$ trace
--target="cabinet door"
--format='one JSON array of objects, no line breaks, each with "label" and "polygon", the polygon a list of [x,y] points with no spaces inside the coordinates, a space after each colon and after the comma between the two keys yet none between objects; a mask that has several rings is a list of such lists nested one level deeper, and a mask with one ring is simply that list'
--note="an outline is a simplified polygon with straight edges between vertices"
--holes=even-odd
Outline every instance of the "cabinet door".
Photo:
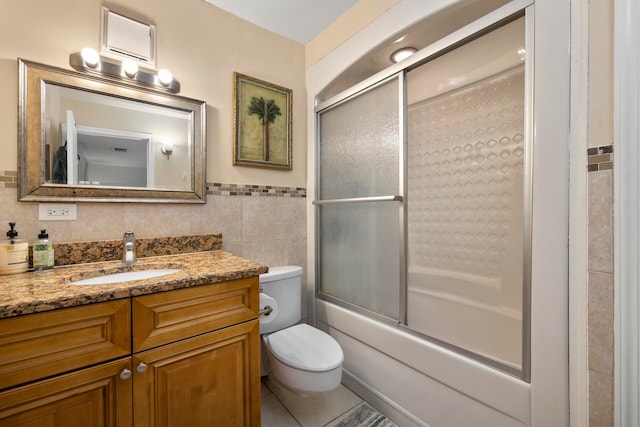
[{"label": "cabinet door", "polygon": [[257,320],[250,321],[134,355],[134,411],[134,423],[135,427],[150,426],[166,427],[237,426],[260,426],[259,324]]},{"label": "cabinet door", "polygon": [[0,426],[41,427],[131,427],[132,415],[131,401],[132,393],[132,378],[121,379],[120,375],[126,369],[131,370],[131,357],[122,359],[38,382],[6,391],[0,392]]}]

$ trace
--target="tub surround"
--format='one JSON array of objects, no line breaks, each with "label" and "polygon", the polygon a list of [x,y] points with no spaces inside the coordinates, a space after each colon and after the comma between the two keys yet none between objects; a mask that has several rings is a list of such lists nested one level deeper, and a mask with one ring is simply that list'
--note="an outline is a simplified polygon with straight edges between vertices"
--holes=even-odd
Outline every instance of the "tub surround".
[{"label": "tub surround", "polygon": [[[259,275],[268,271],[267,266],[218,250],[213,251],[148,257],[139,259],[136,265],[126,267],[119,261],[111,261],[63,266],[49,270],[4,276],[0,282],[0,318],[10,317],[125,298],[177,289],[192,287]],[[147,269],[153,268],[180,268],[179,272],[160,277],[101,285],[70,285],[71,282],[104,274]]]}]

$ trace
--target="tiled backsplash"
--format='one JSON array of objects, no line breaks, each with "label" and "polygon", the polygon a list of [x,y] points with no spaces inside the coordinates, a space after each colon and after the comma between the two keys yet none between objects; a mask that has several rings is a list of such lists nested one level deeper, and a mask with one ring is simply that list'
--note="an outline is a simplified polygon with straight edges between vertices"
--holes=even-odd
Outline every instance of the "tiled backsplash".
[{"label": "tiled backsplash", "polygon": [[[46,229],[54,243],[93,241],[120,240],[124,231],[132,230],[138,239],[188,235],[203,235],[221,233],[223,237],[223,250],[272,266],[288,264],[300,265],[306,268],[306,188],[250,185],[209,184],[206,204],[104,203],[79,203],[77,221],[39,221],[38,216],[38,202],[17,202],[17,185],[4,185],[0,184],[0,231],[3,235],[8,222],[16,221],[20,239],[34,240],[40,229]],[[15,171],[4,172],[4,176],[14,177]]]},{"label": "tiled backsplash", "polygon": [[[222,234],[212,234],[204,235],[169,237],[162,237],[142,239],[136,239],[136,254],[138,258],[145,257],[189,253],[222,249]],[[62,265],[119,260],[122,256],[123,240],[91,241],[55,244],[55,265]]]},{"label": "tiled backsplash", "polygon": [[587,149],[588,161],[588,172],[607,170],[613,169],[613,145],[607,145],[605,146],[595,147]]}]

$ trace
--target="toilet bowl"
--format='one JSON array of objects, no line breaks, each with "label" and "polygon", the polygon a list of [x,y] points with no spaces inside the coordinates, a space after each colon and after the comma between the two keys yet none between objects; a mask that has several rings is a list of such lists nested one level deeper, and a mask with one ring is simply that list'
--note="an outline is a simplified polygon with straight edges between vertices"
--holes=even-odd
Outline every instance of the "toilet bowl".
[{"label": "toilet bowl", "polygon": [[[261,292],[271,298],[271,303],[277,307],[270,315],[261,315],[260,324],[263,344],[262,349],[268,357],[262,358],[263,372],[273,376],[282,385],[294,391],[304,394],[330,391],[340,385],[342,374],[343,352],[336,340],[326,333],[307,324],[298,323],[301,319],[302,268],[297,266],[271,267],[268,273],[260,275]],[[276,314],[274,318],[269,318],[272,314]],[[268,366],[264,366],[268,360]]]}]

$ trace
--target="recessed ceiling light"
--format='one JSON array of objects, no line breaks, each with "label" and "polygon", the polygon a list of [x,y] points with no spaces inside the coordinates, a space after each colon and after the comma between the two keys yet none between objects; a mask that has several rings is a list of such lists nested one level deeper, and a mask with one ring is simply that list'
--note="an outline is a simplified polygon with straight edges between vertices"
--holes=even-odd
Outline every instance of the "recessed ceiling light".
[{"label": "recessed ceiling light", "polygon": [[412,47],[405,47],[395,51],[391,54],[390,58],[392,62],[397,63],[411,56],[418,51],[416,49]]}]

